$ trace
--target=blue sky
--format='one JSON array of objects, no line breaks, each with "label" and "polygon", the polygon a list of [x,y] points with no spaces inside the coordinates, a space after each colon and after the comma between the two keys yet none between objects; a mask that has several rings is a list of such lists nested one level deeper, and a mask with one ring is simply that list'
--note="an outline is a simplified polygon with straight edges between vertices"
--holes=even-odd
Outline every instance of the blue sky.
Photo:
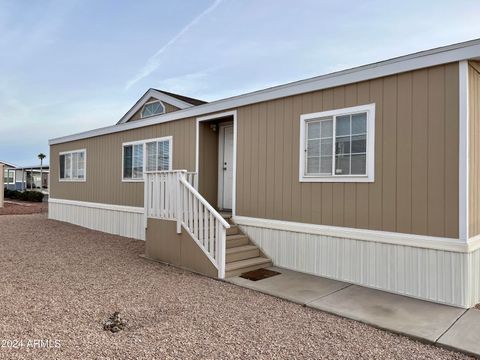
[{"label": "blue sky", "polygon": [[48,153],[48,139],[114,124],[148,88],[153,87],[209,101],[422,50],[480,37],[480,1],[382,1],[254,0],[128,1],[98,0],[10,1],[0,0],[0,159],[23,165],[35,164],[38,152]]}]

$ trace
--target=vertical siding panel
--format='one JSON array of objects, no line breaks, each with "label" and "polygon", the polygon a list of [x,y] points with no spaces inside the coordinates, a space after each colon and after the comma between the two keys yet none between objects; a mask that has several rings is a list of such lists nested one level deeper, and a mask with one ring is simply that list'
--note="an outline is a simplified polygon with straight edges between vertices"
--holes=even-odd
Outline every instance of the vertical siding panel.
[{"label": "vertical siding panel", "polygon": [[412,232],[416,234],[427,234],[427,208],[428,160],[428,109],[427,105],[428,83],[427,70],[422,70],[413,73],[412,108],[412,210]]},{"label": "vertical siding panel", "polygon": [[301,96],[293,96],[293,112],[294,124],[292,134],[292,145],[293,153],[298,155],[292,157],[292,161],[293,167],[297,173],[296,180],[292,182],[292,192],[291,196],[292,200],[292,221],[302,221],[302,199],[301,195],[302,191],[302,185],[298,180],[299,158],[298,154],[300,143],[299,144],[300,130],[300,116],[302,112],[302,101]]},{"label": "vertical siding panel", "polygon": [[388,231],[396,231],[396,175],[397,171],[396,166],[396,148],[397,144],[396,137],[397,105],[397,76],[391,76],[384,79],[384,99],[383,118],[384,122],[382,140],[383,138],[383,191],[382,195],[383,211],[383,216],[382,229]]},{"label": "vertical siding panel", "polygon": [[[344,226],[349,227],[356,227],[356,193],[357,183],[344,183]],[[354,106],[358,104],[357,99],[357,84],[345,86],[345,107],[349,107]]]},{"label": "vertical siding panel", "polygon": [[[368,212],[369,204],[369,190],[370,184],[366,183],[357,183],[356,186],[356,223],[357,227],[362,228],[368,228],[369,222],[369,210]],[[364,105],[370,103],[370,82],[363,82],[358,84],[357,89],[357,97],[358,105]]]},{"label": "vertical siding panel", "polygon": [[274,184],[275,156],[275,129],[276,125],[275,120],[275,104],[274,100],[267,103],[267,129],[266,141],[267,147],[266,151],[267,155],[266,170],[266,218],[274,218],[274,199],[275,193],[273,184]]},{"label": "vertical siding panel", "polygon": [[375,135],[376,140],[375,145],[375,182],[370,184],[369,195],[369,200],[368,204],[369,208],[369,229],[382,230],[382,217],[383,211],[382,204],[383,170],[383,143],[382,139],[383,127],[383,78],[371,81],[370,92],[371,101],[376,104]]},{"label": "vertical siding panel", "polygon": [[458,64],[451,64],[445,66],[445,157],[445,217],[444,221],[445,225],[445,237],[458,238],[458,221],[459,215],[458,188],[458,171],[459,167],[458,156],[458,152],[456,151],[459,147],[458,139],[459,139],[458,119],[459,109],[458,104],[459,98],[458,71]]},{"label": "vertical siding panel", "polygon": [[[302,202],[301,207],[302,211],[301,216],[303,222],[311,222],[312,216],[312,183],[301,183],[301,194]],[[313,108],[312,101],[313,101],[311,92],[310,93],[302,95],[302,114],[311,113]]]},{"label": "vertical siding panel", "polygon": [[[344,226],[344,195],[345,183],[333,183],[333,225],[340,226]],[[338,87],[334,89],[334,108],[340,108],[345,107],[345,87]]]},{"label": "vertical siding panel", "polygon": [[259,216],[258,208],[259,200],[259,156],[260,158],[259,149],[259,112],[259,107],[259,105],[252,106],[252,126],[250,136],[251,136],[252,156],[252,163],[250,164],[251,170],[251,191],[250,196],[251,210],[251,214],[248,216]]},{"label": "vertical siding panel", "polygon": [[283,129],[285,120],[284,115],[284,99],[281,99],[275,102],[275,143],[274,150],[275,154],[274,159],[274,177],[272,185],[274,188],[274,215],[276,219],[281,219],[283,212],[283,199],[284,195],[283,188],[283,167],[284,161],[283,152],[284,148],[283,135]]},{"label": "vertical siding panel", "polygon": [[[312,222],[317,223],[322,223],[322,183],[311,183],[312,191]],[[312,102],[313,107],[312,111],[319,112],[323,110],[323,99],[322,92],[314,92]]]},{"label": "vertical siding panel", "polygon": [[267,129],[268,125],[267,112],[267,104],[262,102],[259,106],[259,126],[258,130],[259,136],[259,144],[260,146],[258,155],[260,160],[259,163],[259,197],[258,216],[264,218],[266,217],[267,197],[267,180],[266,176],[267,168]]},{"label": "vertical siding panel", "polygon": [[252,154],[252,106],[248,106],[248,113],[245,114],[245,122],[244,143],[245,155],[243,167],[244,167],[243,179],[244,187],[244,193],[243,197],[245,202],[244,206],[246,214],[252,214],[252,204],[250,200],[250,195],[252,190],[251,186],[252,170],[252,161],[253,163]]},{"label": "vertical siding panel", "polygon": [[445,129],[444,108],[444,67],[429,68],[428,75],[428,158],[428,177],[429,181],[428,190],[428,233],[437,236],[444,236],[444,208],[445,204],[444,193],[445,195],[444,166],[445,151],[444,144]]},{"label": "vertical siding panel", "polygon": [[283,206],[282,219],[286,220],[290,220],[292,215],[292,182],[298,182],[298,167],[296,172],[292,165],[292,157],[298,154],[298,149],[294,149],[291,139],[293,129],[298,123],[293,116],[293,100],[291,97],[285,99],[284,118],[283,127],[284,125],[283,134],[283,141],[282,145],[283,151],[283,175],[282,173],[283,181]]},{"label": "vertical siding panel", "polygon": [[[333,224],[333,183],[323,183],[322,186],[322,224],[329,225]],[[333,108],[334,104],[334,94],[332,89],[326,89],[323,94],[323,109],[325,110]]]},{"label": "vertical siding panel", "polygon": [[236,200],[236,204],[237,210],[239,215],[244,215],[248,214],[247,205],[245,199],[247,193],[245,188],[245,184],[246,158],[247,154],[245,141],[247,130],[247,124],[249,116],[249,107],[247,106],[239,109],[237,115],[238,113],[237,134],[237,153],[236,192],[237,195]]},{"label": "vertical siding panel", "polygon": [[397,111],[398,115],[397,126],[397,188],[396,192],[397,212],[397,232],[407,233],[411,232],[411,218],[412,210],[411,197],[412,191],[411,187],[412,177],[411,154],[412,144],[412,80],[411,73],[407,73],[398,76],[398,106]]}]

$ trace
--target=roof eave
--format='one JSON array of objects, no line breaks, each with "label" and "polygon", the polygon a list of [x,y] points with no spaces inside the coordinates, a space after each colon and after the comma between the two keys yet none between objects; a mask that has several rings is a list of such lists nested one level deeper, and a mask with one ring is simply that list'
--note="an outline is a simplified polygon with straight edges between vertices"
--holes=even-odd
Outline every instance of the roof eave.
[{"label": "roof eave", "polygon": [[470,41],[416,53],[384,61],[345,70],[312,78],[232,97],[223,99],[177,111],[148,118],[148,119],[101,128],[50,140],[50,145],[77,140],[85,138],[104,135],[181,119],[213,113],[251,104],[275,99],[344,85],[373,79],[409,71],[455,62],[480,58],[480,39]]}]

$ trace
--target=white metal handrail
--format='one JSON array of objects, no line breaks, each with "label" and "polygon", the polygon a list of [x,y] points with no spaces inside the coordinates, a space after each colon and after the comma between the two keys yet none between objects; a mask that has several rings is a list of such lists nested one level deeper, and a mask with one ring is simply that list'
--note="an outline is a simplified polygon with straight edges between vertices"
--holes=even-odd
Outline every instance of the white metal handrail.
[{"label": "white metal handrail", "polygon": [[225,275],[226,232],[230,226],[226,220],[212,207],[184,177],[180,177],[180,191],[178,198],[179,209],[177,221],[177,232],[180,232],[180,224],[196,242],[213,264],[217,267],[218,273],[218,277],[223,279]]},{"label": "white metal handrail", "polygon": [[177,233],[181,233],[183,227],[194,240],[217,269],[219,278],[224,278],[225,274],[226,230],[231,226],[201,195],[195,188],[196,182],[196,173],[188,173],[184,170],[175,170],[171,171],[146,172],[145,187],[145,228],[149,217],[177,221]]}]

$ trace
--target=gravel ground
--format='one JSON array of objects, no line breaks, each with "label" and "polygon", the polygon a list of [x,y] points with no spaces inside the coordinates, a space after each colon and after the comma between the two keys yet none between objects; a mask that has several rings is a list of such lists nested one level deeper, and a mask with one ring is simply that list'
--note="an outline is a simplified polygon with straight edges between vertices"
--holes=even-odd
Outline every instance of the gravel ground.
[{"label": "gravel ground", "polygon": [[0,215],[19,215],[40,213],[48,211],[48,204],[40,202],[30,202],[12,201],[8,199],[4,201],[4,207],[0,209]]},{"label": "gravel ground", "polygon": [[[368,359],[464,359],[464,355],[418,342],[350,320],[341,318],[242,288],[139,258],[144,251],[144,242],[101,233],[48,219],[45,214],[0,217],[0,341],[0,358],[131,359],[312,359],[321,358]],[[128,321],[127,329],[115,334],[104,331],[102,324],[115,311],[120,311],[121,316]],[[52,340],[51,348],[26,347],[31,339]],[[24,340],[24,347],[17,349],[5,347],[5,340]]]}]

